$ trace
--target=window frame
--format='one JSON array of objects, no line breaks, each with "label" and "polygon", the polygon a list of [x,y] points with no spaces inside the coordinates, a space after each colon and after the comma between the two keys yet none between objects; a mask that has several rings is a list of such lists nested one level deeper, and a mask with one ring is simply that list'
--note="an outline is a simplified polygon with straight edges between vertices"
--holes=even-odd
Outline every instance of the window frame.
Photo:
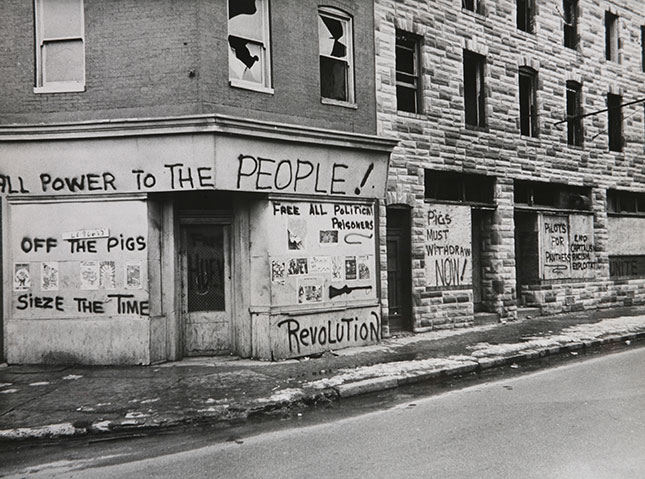
[{"label": "window frame", "polygon": [[486,208],[495,208],[495,185],[498,178],[489,175],[449,170],[442,170],[424,169],[424,200],[431,203],[465,204]]},{"label": "window frame", "polygon": [[578,45],[578,0],[563,0],[563,45],[568,48],[572,49],[576,49]]},{"label": "window frame", "polygon": [[[485,128],[487,124],[486,119],[485,71],[486,58],[482,55],[468,50],[463,50],[463,82],[465,123],[467,127]],[[474,109],[475,122],[470,121]],[[470,77],[470,73],[474,73],[474,83]],[[474,92],[471,90],[474,85]]]},{"label": "window frame", "polygon": [[[475,13],[479,14],[483,14],[483,0],[462,0],[462,9]],[[471,5],[468,4],[470,1]],[[472,4],[472,9],[471,7]]]},{"label": "window frame", "polygon": [[274,94],[272,74],[271,41],[270,16],[270,9],[269,0],[259,0],[261,7],[257,9],[262,12],[262,25],[261,40],[243,38],[256,45],[260,45],[262,56],[260,60],[262,63],[262,81],[258,82],[237,78],[231,78],[230,52],[231,48],[228,38],[232,35],[230,23],[229,10],[230,0],[227,0],[227,48],[229,52],[229,74],[228,72],[229,85],[232,87],[256,91],[263,93]]},{"label": "window frame", "polygon": [[[320,51],[320,37],[318,50],[319,64],[320,95],[321,103],[326,104],[342,106],[354,106],[356,102],[354,64],[354,36],[353,19],[351,15],[339,9],[331,7],[319,6],[317,13],[317,20],[320,21],[321,17],[331,18],[339,21],[345,25],[347,29],[345,35],[347,39],[346,52],[347,50],[346,61],[326,54]],[[320,62],[322,57],[330,59],[344,61],[346,64],[346,100],[341,100],[323,96],[323,71]]]},{"label": "window frame", "polygon": [[592,212],[592,188],[583,186],[571,185],[562,183],[515,179],[514,182],[514,208],[520,210],[550,211],[563,212]]},{"label": "window frame", "polygon": [[619,52],[620,48],[618,30],[618,15],[615,14],[609,11],[605,11],[604,24],[605,22],[605,60],[619,63]]},{"label": "window frame", "polygon": [[607,127],[608,147],[610,152],[622,152],[624,144],[623,123],[622,100],[622,96],[617,94],[607,93]]},{"label": "window frame", "polygon": [[[415,114],[422,114],[423,109],[421,93],[421,73],[420,61],[421,39],[417,36],[401,30],[396,30],[395,37],[395,83],[396,89],[397,111]],[[399,62],[399,49],[404,49],[412,52],[412,74],[398,70]],[[414,111],[400,108],[401,103],[399,93],[399,88],[405,89],[413,92],[414,98]],[[412,81],[408,82],[400,80],[400,76],[410,77]],[[400,43],[406,41],[407,45]]]},{"label": "window frame", "polygon": [[[516,0],[516,25],[517,29],[531,34],[535,33],[534,29],[535,5],[534,0]],[[520,7],[522,5],[522,10]]]},{"label": "window frame", "polygon": [[584,142],[582,118],[583,113],[582,104],[582,85],[574,81],[567,81],[565,90],[567,126],[567,145],[582,147]]},{"label": "window frame", "polygon": [[[85,34],[84,0],[78,0],[80,27],[80,34],[71,34],[66,36],[52,37],[45,36],[45,24],[46,20],[43,5],[46,0],[34,0],[33,4],[34,8],[34,27],[35,67],[35,80],[34,93],[65,93],[84,92],[86,88]],[[81,60],[82,79],[79,81],[46,81],[46,45],[56,43],[71,42],[80,40],[82,49]]]},{"label": "window frame", "polygon": [[[520,114],[520,134],[523,136],[539,138],[539,130],[537,108],[537,72],[531,68],[527,67],[520,67],[518,71],[518,87]],[[528,106],[528,111],[525,110]]]}]

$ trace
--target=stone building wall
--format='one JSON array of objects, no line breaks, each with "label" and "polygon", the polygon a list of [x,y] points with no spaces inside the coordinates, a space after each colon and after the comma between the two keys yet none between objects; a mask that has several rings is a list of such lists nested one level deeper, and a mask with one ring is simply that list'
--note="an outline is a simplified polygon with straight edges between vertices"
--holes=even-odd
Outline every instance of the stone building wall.
[{"label": "stone building wall", "polygon": [[[391,157],[388,203],[397,204],[404,197],[413,210],[412,242],[414,330],[469,325],[473,320],[472,290],[429,290],[423,269],[424,230],[421,226],[425,204],[424,175],[430,170],[450,171],[495,176],[494,211],[486,221],[482,239],[482,303],[486,311],[497,313],[500,319],[515,318],[518,302],[514,232],[514,181],[519,180],[555,182],[592,189],[593,240],[596,262],[595,279],[560,281],[539,281],[525,289],[530,298],[523,305],[541,307],[542,313],[644,303],[644,279],[609,280],[608,223],[606,192],[608,188],[645,192],[644,141],[645,124],[643,102],[623,108],[624,151],[614,152],[608,149],[607,112],[584,118],[582,147],[568,145],[566,124],[555,124],[566,117],[566,82],[572,80],[581,84],[584,114],[607,108],[607,93],[622,94],[623,103],[645,97],[645,76],[642,60],[641,26],[645,24],[645,13],[639,0],[604,2],[578,1],[578,47],[574,50],[563,45],[562,3],[536,0],[533,34],[522,31],[516,27],[516,2],[511,0],[482,0],[482,14],[459,8],[460,1],[377,0],[375,7],[377,119],[378,133],[401,140]],[[397,111],[395,51],[397,29],[418,36],[420,41],[421,95],[422,111],[417,114]],[[463,55],[465,49],[484,56],[486,128],[465,126]],[[521,136],[519,118],[518,68],[531,67],[537,74],[538,137]],[[618,15],[619,61],[605,61],[605,11]],[[380,244],[385,259],[386,244]]]}]

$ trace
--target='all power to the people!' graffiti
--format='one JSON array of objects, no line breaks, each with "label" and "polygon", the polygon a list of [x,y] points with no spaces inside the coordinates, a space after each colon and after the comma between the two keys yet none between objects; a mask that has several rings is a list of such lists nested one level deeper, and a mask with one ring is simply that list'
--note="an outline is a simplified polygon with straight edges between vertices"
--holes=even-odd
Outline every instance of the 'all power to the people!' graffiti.
[{"label": "'all power to the people!' graffiti", "polygon": [[428,204],[426,216],[425,245],[426,252],[425,259],[426,285],[430,287],[456,287],[472,284],[471,211],[469,206]]},{"label": "'all power to the people!' graffiti", "polygon": [[77,140],[64,149],[53,148],[48,141],[28,144],[23,150],[4,145],[0,161],[0,195],[71,195],[140,193],[198,190],[217,190],[299,194],[322,196],[377,198],[384,196],[387,173],[387,153],[345,148],[332,149],[320,145],[259,140],[248,138],[218,137],[215,143],[207,136],[179,135],[173,138],[132,140],[127,138],[100,142]]}]

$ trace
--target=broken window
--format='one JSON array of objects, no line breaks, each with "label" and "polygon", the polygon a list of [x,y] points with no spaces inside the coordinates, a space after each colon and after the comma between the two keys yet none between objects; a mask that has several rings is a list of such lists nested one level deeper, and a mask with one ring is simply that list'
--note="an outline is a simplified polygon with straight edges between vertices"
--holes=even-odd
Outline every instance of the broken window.
[{"label": "broken window", "polygon": [[591,210],[591,189],[587,187],[576,186],[559,183],[529,181],[523,180],[516,180],[514,183],[514,201],[516,205],[538,208],[553,209],[580,210]]},{"label": "broken window", "polygon": [[419,65],[418,63],[420,42],[418,38],[402,31],[397,31],[396,36],[396,82],[397,110],[418,113],[420,110],[420,98]]},{"label": "broken window", "polygon": [[228,6],[229,79],[232,86],[254,89],[267,89],[271,87],[269,27],[269,0],[229,0]]},{"label": "broken window", "polygon": [[84,13],[83,0],[35,0],[36,44],[36,85],[35,92],[73,92],[84,91],[85,87],[84,25]]},{"label": "broken window", "polygon": [[575,49],[577,46],[577,25],[578,21],[577,14],[577,0],[563,0],[563,9],[564,31],[564,46],[570,48]]},{"label": "broken window", "polygon": [[538,137],[537,118],[536,95],[537,73],[529,68],[521,67],[519,71],[520,128],[522,135]]},{"label": "broken window", "polygon": [[581,86],[579,83],[572,81],[567,81],[566,86],[566,104],[567,126],[567,142],[569,145],[582,146],[583,142],[582,121],[582,113]]},{"label": "broken window", "polygon": [[483,13],[482,2],[482,0],[462,0],[462,8],[471,11],[478,13]]},{"label": "broken window", "polygon": [[608,145],[610,151],[622,151],[623,143],[623,138],[622,125],[623,121],[622,108],[622,96],[613,94],[608,94],[607,98],[608,118]]},{"label": "broken window", "polygon": [[534,0],[517,0],[516,4],[517,8],[517,28],[521,30],[529,33],[533,33]]},{"label": "broken window", "polygon": [[617,62],[618,58],[619,43],[618,36],[618,17],[607,10],[605,13],[605,46],[606,60]]},{"label": "broken window", "polygon": [[485,58],[483,56],[464,50],[464,90],[465,120],[467,125],[484,127],[486,126],[485,117],[484,71]]},{"label": "broken window", "polygon": [[354,103],[354,96],[352,28],[351,18],[337,9],[322,7],[319,11],[318,19],[320,67],[321,97],[326,99]]},{"label": "broken window", "polygon": [[492,205],[494,202],[494,192],[495,178],[490,176],[467,173],[449,171],[425,170],[424,180],[425,184],[425,198],[434,200],[445,201],[452,201]]}]

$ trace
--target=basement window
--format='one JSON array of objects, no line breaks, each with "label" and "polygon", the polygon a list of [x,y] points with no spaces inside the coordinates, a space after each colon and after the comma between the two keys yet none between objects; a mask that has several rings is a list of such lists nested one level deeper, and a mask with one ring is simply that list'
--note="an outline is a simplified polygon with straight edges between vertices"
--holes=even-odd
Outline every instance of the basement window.
[{"label": "basement window", "polygon": [[538,136],[536,96],[537,74],[535,71],[529,68],[522,67],[519,71],[520,129],[522,135],[536,137]]},{"label": "basement window", "polygon": [[433,170],[425,170],[424,183],[425,181],[425,198],[431,200],[451,202],[455,202],[493,206],[494,204],[494,194],[495,178],[485,175]]},{"label": "basement window", "polygon": [[469,51],[464,50],[464,91],[465,119],[466,125],[482,127],[486,127],[485,112],[484,71],[485,57]]},{"label": "basement window", "polygon": [[582,103],[581,94],[582,88],[579,83],[572,81],[567,81],[566,86],[566,104],[567,126],[567,144],[575,146],[582,146],[583,142],[582,119]]},{"label": "basement window", "polygon": [[318,14],[318,24],[321,94],[322,99],[354,104],[354,84],[352,30],[352,24],[351,17],[337,9],[326,7],[320,7]]},{"label": "basement window", "polygon": [[228,33],[229,55],[229,79],[231,86],[268,92],[272,92],[271,87],[271,76],[269,26],[269,0],[228,0]]},{"label": "basement window", "polygon": [[578,22],[577,7],[578,9],[577,0],[563,0],[563,9],[564,31],[564,46],[568,48],[575,49],[578,43],[577,32]]},{"label": "basement window", "polygon": [[419,59],[420,41],[417,37],[402,31],[397,31],[396,36],[396,82],[397,110],[415,113],[420,112],[420,94]]},{"label": "basement window", "polygon": [[623,131],[622,96],[613,94],[608,94],[607,98],[608,118],[608,127],[607,131],[608,135],[608,146],[610,151],[620,152],[623,148]]},{"label": "basement window", "polygon": [[605,55],[606,60],[617,62],[618,60],[619,43],[618,34],[618,16],[606,10],[605,15]]},{"label": "basement window", "polygon": [[565,184],[529,181],[523,180],[516,180],[514,183],[514,201],[517,207],[530,207],[550,210],[554,209],[587,211],[591,210],[591,188],[587,187],[574,186]]},{"label": "basement window", "polygon": [[80,92],[85,91],[84,17],[84,7],[83,0],[35,0],[34,7],[35,18],[36,64],[36,82],[35,93]]}]

